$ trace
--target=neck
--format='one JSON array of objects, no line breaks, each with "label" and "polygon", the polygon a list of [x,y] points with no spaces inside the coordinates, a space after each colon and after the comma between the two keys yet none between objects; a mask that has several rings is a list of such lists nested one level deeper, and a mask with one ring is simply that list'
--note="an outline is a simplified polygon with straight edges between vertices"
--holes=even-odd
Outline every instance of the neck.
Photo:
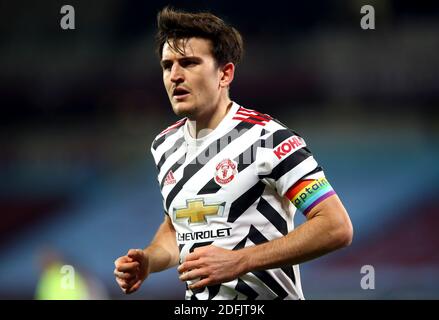
[{"label": "neck", "polygon": [[228,97],[220,101],[217,106],[214,110],[213,113],[209,113],[203,116],[200,116],[195,119],[190,119],[188,123],[189,132],[191,136],[196,138],[200,138],[206,135],[211,131],[215,129],[224,118],[226,116],[232,105],[232,101]]}]

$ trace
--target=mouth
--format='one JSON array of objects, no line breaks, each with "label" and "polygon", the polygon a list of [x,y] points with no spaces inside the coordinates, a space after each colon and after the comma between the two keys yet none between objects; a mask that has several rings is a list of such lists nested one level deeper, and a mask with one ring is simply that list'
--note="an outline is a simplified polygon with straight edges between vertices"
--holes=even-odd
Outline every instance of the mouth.
[{"label": "mouth", "polygon": [[189,96],[190,92],[184,88],[180,87],[174,88],[172,96],[177,100],[181,100]]}]

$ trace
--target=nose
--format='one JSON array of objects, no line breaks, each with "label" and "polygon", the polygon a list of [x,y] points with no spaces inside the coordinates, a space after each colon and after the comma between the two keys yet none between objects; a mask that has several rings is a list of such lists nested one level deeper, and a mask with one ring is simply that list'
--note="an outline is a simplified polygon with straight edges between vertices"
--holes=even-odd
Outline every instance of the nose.
[{"label": "nose", "polygon": [[181,66],[177,63],[173,65],[171,69],[170,80],[175,83],[180,83],[184,81],[184,75]]}]

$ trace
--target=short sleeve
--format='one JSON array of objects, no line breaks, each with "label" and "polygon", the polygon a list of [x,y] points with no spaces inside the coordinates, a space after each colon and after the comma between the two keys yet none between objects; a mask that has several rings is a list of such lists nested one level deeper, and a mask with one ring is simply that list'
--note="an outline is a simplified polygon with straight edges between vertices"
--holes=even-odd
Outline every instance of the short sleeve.
[{"label": "short sleeve", "polygon": [[[156,150],[159,145],[160,144],[156,142],[160,140],[159,139],[155,139],[152,143],[150,147],[150,153],[152,154],[158,175],[159,171],[160,171],[158,166],[159,158],[158,154]],[[167,211],[164,199],[162,194],[162,203],[164,214],[165,216],[169,216],[169,214]],[[159,186],[160,186],[160,182],[157,175],[157,181]]]},{"label": "short sleeve", "polygon": [[279,195],[283,197],[291,186],[295,185],[299,180],[307,176],[319,174],[322,170],[308,148],[306,142],[300,135],[289,129],[282,128],[272,133],[268,133],[261,137],[262,142],[256,153],[256,161],[257,173],[261,181],[274,188]]}]

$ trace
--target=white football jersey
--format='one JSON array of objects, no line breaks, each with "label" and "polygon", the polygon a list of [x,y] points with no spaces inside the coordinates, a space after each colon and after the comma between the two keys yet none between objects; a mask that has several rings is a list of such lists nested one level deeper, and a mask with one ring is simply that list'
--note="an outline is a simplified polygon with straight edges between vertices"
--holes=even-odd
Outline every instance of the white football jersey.
[{"label": "white football jersey", "polygon": [[[294,229],[293,219],[297,209],[285,196],[286,191],[304,177],[322,177],[323,173],[303,140],[299,135],[268,115],[244,108],[233,102],[232,107],[217,128],[201,138],[195,139],[190,136],[186,119],[181,120],[158,135],[152,144],[151,149],[158,171],[158,181],[160,185],[165,213],[170,217],[176,232],[176,238],[180,251],[180,262],[184,261],[186,255],[196,248],[210,244],[227,249],[234,250],[263,243],[283,236]],[[304,299],[301,287],[299,266],[295,265],[261,271],[252,271],[232,281],[208,287],[201,290],[189,290],[186,285],[186,299]]]}]

